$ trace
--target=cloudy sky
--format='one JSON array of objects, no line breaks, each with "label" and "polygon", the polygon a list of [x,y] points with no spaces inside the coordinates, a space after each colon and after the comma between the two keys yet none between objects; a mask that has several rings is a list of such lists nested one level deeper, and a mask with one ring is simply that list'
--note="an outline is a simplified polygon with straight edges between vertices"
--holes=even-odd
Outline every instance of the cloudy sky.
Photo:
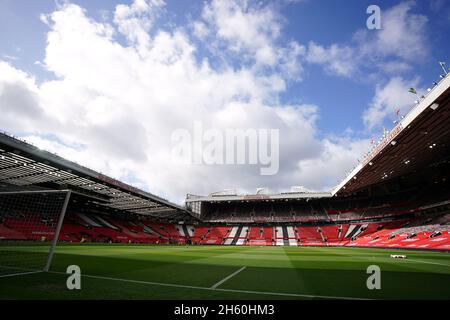
[{"label": "cloudy sky", "polygon": [[[257,187],[267,187],[276,192],[302,185],[312,190],[326,190],[334,186],[371,146],[370,140],[381,136],[384,127],[390,130],[398,108],[403,115],[412,107],[415,96],[407,92],[410,86],[424,92],[442,72],[436,62],[450,60],[450,4],[444,0],[420,1],[307,0],[251,1],[124,0],[108,1],[0,0],[0,130],[14,134],[42,148],[181,204],[186,193],[203,194],[226,189],[236,189],[241,192],[254,192]],[[197,121],[207,128],[278,129],[280,136],[280,169],[277,175],[261,176],[259,165],[209,165],[180,163],[173,155],[172,133],[179,128],[191,130]],[[366,29],[367,8],[372,3],[381,7],[381,30]]]}]

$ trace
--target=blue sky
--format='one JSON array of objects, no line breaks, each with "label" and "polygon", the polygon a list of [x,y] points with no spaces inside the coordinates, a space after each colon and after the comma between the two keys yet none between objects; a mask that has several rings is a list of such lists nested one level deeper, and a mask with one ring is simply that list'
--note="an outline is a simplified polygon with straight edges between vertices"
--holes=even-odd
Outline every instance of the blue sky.
[{"label": "blue sky", "polygon": [[[404,114],[410,109],[416,97],[406,92],[410,86],[425,91],[442,72],[437,61],[449,61],[450,2],[442,0],[422,1],[384,1],[340,0],[260,1],[135,1],[23,1],[0,0],[0,64],[0,110],[6,115],[0,123],[2,129],[16,134],[38,145],[178,202],[187,192],[202,193],[233,187],[249,193],[261,185],[279,191],[294,185],[303,185],[315,190],[331,188],[370,146],[370,140],[380,136],[384,127],[391,128],[397,108]],[[193,166],[167,170],[167,137],[174,128],[189,126],[191,121],[202,121],[218,128],[229,127],[228,117],[238,117],[243,128],[273,127],[280,128],[282,143],[280,173],[274,177],[261,177],[251,168]],[[368,30],[366,7],[376,3],[381,9],[382,30]],[[21,102],[20,91],[34,101],[25,107],[13,104]],[[24,113],[34,108],[39,117],[29,118]],[[128,150],[130,157],[124,156],[121,150]],[[127,132],[120,136],[114,128]],[[117,93],[129,85],[128,92]]]}]

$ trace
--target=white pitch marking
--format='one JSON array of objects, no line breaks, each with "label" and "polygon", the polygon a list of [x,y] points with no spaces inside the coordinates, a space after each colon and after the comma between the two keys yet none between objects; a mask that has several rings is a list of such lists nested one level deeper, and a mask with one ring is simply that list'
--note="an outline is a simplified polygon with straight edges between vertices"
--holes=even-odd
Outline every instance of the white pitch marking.
[{"label": "white pitch marking", "polygon": [[449,264],[445,264],[433,262],[426,261],[413,259],[408,258],[407,260],[406,258],[406,261],[410,261],[419,262],[427,264],[439,265],[448,267],[450,266]]},{"label": "white pitch marking", "polygon": [[243,267],[226,277],[221,280],[212,286],[211,285],[211,289],[215,289],[222,284],[228,280],[242,271],[247,267],[245,266],[243,266]]},{"label": "white pitch marking", "polygon": [[32,272],[27,272],[17,273],[4,275],[0,275],[0,278],[13,277],[11,276],[25,275],[29,274],[40,273],[44,271],[30,271]]},{"label": "white pitch marking", "polygon": [[[217,291],[239,293],[249,294],[266,295],[286,296],[295,297],[309,298],[332,299],[357,300],[371,300],[368,298],[342,297],[336,296],[332,296],[310,295],[306,294],[286,293],[275,292],[253,291],[244,290],[236,289],[226,289],[206,287],[192,286],[188,285],[174,284],[154,282],[137,280],[116,278],[99,276],[82,274],[82,277],[123,282],[142,284],[151,285],[182,288],[202,290],[213,291]],[[60,274],[66,275],[66,273],[62,272],[53,271],[49,271],[49,273]]]}]

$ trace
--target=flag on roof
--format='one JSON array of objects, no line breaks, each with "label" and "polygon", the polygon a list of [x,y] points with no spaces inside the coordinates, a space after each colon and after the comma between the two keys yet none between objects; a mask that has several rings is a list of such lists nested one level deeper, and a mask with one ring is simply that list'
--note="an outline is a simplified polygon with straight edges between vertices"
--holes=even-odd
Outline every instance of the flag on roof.
[{"label": "flag on roof", "polygon": [[415,94],[417,94],[417,93],[416,89],[411,87],[408,92]]}]

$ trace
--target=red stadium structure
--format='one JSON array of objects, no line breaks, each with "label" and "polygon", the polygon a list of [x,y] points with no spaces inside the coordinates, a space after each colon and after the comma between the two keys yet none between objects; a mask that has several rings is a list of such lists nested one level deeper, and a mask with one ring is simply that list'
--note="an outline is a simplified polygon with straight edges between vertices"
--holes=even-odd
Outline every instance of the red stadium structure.
[{"label": "red stadium structure", "polygon": [[[161,198],[37,148],[27,143],[4,134],[0,134],[0,191],[71,190],[71,196],[58,241],[78,242],[220,245],[277,246],[348,246],[450,250],[450,75],[438,83],[411,110],[332,191],[319,193],[303,190],[278,194],[239,195],[225,192],[203,196],[187,195],[185,208]],[[23,212],[2,212],[0,216],[0,239],[31,240],[44,236],[50,240],[55,233],[43,218],[35,219],[32,225],[22,222]]]}]

